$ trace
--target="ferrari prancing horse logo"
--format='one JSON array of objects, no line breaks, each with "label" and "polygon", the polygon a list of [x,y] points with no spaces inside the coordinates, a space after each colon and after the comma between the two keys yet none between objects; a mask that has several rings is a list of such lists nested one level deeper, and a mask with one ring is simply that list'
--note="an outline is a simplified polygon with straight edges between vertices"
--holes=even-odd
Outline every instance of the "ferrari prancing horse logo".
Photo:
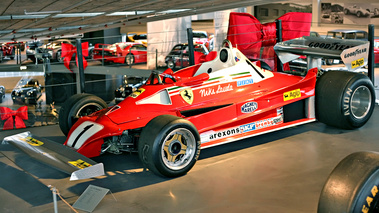
[{"label": "ferrari prancing horse logo", "polygon": [[184,89],[180,91],[180,94],[184,101],[185,101],[189,104],[191,105],[193,103],[194,97],[193,92],[191,88],[186,88],[188,89]]}]

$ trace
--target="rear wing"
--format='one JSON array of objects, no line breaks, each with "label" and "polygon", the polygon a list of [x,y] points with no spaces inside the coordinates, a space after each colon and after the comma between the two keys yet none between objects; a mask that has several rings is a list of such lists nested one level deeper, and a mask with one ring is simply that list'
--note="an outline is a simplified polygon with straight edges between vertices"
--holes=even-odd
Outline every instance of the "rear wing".
[{"label": "rear wing", "polygon": [[70,180],[77,180],[90,178],[104,175],[104,168],[102,163],[98,163],[80,154],[68,147],[58,143],[51,141],[47,139],[40,138],[33,135],[29,132],[25,132],[6,137],[3,140],[3,145],[8,143],[18,148],[25,153],[35,159],[54,168],[69,174],[71,175]]},{"label": "rear wing", "polygon": [[369,45],[369,41],[325,38],[305,36],[300,38],[277,43],[274,47],[274,49],[282,63],[286,63],[293,60],[298,58],[302,55],[307,55],[308,65],[312,66],[307,68],[309,69],[317,66],[314,62],[314,60],[320,60],[321,58],[330,59],[341,59],[348,69],[349,70],[354,70],[367,65],[368,61]]}]

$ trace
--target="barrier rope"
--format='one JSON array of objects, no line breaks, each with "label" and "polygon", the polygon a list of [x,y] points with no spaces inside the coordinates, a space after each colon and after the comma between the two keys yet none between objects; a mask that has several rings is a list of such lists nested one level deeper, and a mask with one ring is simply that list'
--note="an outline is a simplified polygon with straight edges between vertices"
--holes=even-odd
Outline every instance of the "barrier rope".
[{"label": "barrier rope", "polygon": [[53,193],[53,194],[58,195],[63,202],[67,205],[76,213],[77,213],[79,212],[75,210],[77,209],[75,209],[63,198],[59,192],[59,190],[55,187],[51,185],[48,186]]}]

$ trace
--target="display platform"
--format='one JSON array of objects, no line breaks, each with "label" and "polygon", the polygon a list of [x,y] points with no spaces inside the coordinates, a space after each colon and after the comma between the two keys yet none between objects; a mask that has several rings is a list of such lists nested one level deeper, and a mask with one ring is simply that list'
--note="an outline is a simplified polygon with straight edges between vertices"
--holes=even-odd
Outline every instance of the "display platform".
[{"label": "display platform", "polygon": [[[78,181],[69,181],[69,176],[61,172],[34,161],[18,150],[10,145],[0,145],[0,212],[54,212],[53,195],[48,186],[55,186],[67,202],[72,205],[90,184],[111,190],[93,211],[96,212],[169,212],[275,212],[290,213],[316,212],[319,196],[326,179],[335,166],[346,156],[356,151],[379,151],[378,137],[379,115],[379,106],[376,106],[373,115],[366,125],[356,130],[341,130],[316,122],[207,149],[202,150],[198,161],[187,175],[173,179],[160,177],[143,169],[137,153],[126,153],[118,155],[107,154],[93,159],[104,164],[106,175],[102,177]],[[58,125],[46,126],[0,132],[0,139],[10,135],[25,131],[62,143],[66,137],[61,133]],[[63,201],[58,198],[58,212],[73,212]]]}]

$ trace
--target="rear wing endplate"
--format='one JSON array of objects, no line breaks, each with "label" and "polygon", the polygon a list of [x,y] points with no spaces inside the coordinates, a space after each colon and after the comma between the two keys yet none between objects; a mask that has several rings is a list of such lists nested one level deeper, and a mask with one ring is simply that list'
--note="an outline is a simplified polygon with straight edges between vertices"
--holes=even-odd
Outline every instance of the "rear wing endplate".
[{"label": "rear wing endplate", "polygon": [[349,70],[354,70],[367,65],[368,61],[369,45],[369,41],[342,39],[322,38],[316,37],[304,36],[304,37],[277,43],[274,47],[274,49],[282,63],[286,63],[300,57],[302,55],[308,56],[306,58],[319,59],[323,58],[328,59],[341,59]]},{"label": "rear wing endplate", "polygon": [[30,132],[24,132],[22,133],[6,137],[3,140],[3,145],[8,143],[16,147],[24,152],[33,158],[54,168],[69,174],[71,175],[70,180],[77,180],[90,178],[104,175],[104,168],[102,163],[98,163],[80,154],[74,150],[68,147],[58,143],[32,135]]}]

